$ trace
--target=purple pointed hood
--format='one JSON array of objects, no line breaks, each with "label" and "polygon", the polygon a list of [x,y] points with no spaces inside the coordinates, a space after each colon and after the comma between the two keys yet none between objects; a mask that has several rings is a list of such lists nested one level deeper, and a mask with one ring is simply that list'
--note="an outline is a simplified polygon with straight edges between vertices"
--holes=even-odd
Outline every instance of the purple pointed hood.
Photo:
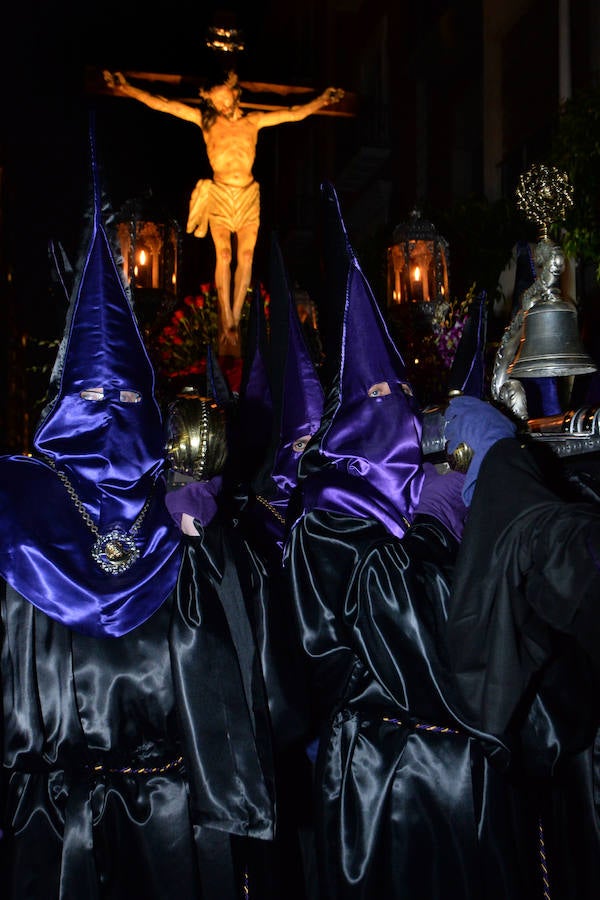
[{"label": "purple pointed hood", "polygon": [[220,366],[211,344],[209,342],[206,349],[206,384],[207,396],[214,400],[221,408],[228,409],[233,406],[235,402],[235,398],[228,382]]},{"label": "purple pointed hood", "polygon": [[[149,488],[164,463],[160,411],[154,396],[154,374],[113,257],[108,237],[100,223],[96,220],[76,292],[72,316],[63,343],[56,396],[35,434],[34,446],[38,453],[53,460],[57,468],[66,472],[102,529],[135,517],[143,504]],[[135,402],[124,402],[124,397],[135,398]]]},{"label": "purple pointed hood", "polygon": [[315,434],[319,427],[324,405],[324,393],[316,370],[304,340],[295,302],[289,284],[279,244],[273,235],[271,253],[271,380],[274,402],[274,427],[278,424],[278,430],[274,435],[274,458],[272,462],[271,476],[278,489],[289,498],[297,483],[297,470],[301,452],[294,449],[294,444],[302,437]]},{"label": "purple pointed hood", "polygon": [[268,350],[263,298],[259,289],[256,288],[251,302],[239,399],[232,433],[231,450],[231,476],[233,480],[249,485],[263,465],[265,454],[269,446],[273,419],[273,403],[268,371]]},{"label": "purple pointed hood", "polygon": [[51,379],[54,393],[35,435],[33,446],[42,459],[14,457],[1,460],[0,499],[3,509],[12,511],[0,525],[0,572],[27,600],[61,623],[95,637],[120,636],[145,621],[162,603],[175,583],[179,562],[180,538],[164,505],[164,485],[161,475],[165,464],[161,415],[154,394],[154,375],[101,218],[97,173],[94,161],[94,204],[89,241],[79,269],[65,333]]},{"label": "purple pointed hood", "polygon": [[301,460],[299,474],[303,480],[304,510],[321,509],[377,519],[392,533],[401,538],[411,521],[420,493],[423,478],[420,414],[407,379],[405,364],[390,335],[373,293],[350,245],[334,188],[326,183],[323,190],[327,228],[336,230],[334,243],[345,245],[346,260],[345,297],[339,373],[332,389],[321,429]]}]

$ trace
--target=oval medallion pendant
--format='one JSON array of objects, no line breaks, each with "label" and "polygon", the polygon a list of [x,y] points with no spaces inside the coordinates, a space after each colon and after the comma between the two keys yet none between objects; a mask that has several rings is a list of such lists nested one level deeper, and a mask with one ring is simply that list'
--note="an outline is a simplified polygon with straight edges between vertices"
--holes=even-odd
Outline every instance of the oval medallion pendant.
[{"label": "oval medallion pendant", "polygon": [[119,574],[129,569],[139,556],[139,551],[131,535],[116,528],[105,534],[99,536],[91,551],[95,561],[104,571],[110,574]]}]

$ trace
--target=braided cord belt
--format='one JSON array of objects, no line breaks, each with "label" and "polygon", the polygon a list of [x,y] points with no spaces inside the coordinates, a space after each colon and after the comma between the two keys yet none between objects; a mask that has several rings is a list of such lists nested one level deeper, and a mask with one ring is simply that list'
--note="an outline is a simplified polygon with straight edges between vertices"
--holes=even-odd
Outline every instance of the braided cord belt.
[{"label": "braided cord belt", "polygon": [[98,764],[86,767],[90,771],[99,774],[105,773],[110,774],[137,775],[148,775],[161,774],[176,769],[181,768],[183,764],[183,755],[157,766],[149,767],[135,767],[131,766],[119,767],[114,768]]},{"label": "braided cord belt", "polygon": [[403,723],[400,719],[384,716],[383,721],[399,726],[405,725],[413,729],[432,733],[451,734],[462,734],[459,730],[444,726],[440,726],[422,723]]}]

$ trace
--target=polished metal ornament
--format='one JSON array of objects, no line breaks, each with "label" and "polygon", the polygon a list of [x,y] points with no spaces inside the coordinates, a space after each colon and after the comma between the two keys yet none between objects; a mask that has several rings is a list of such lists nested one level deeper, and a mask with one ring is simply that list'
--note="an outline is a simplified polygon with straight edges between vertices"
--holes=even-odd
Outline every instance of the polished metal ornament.
[{"label": "polished metal ornament", "polygon": [[141,511],[129,531],[125,532],[116,525],[109,533],[102,535],[77,494],[66,473],[56,468],[53,458],[47,457],[46,461],[55,472],[65,487],[69,496],[84,522],[96,539],[91,551],[91,556],[103,571],[109,574],[119,574],[128,570],[136,561],[140,555],[134,539],[140,528],[152,501],[152,492],[148,497]]},{"label": "polished metal ornament", "polygon": [[173,481],[173,475],[177,474],[191,480],[206,480],[222,472],[227,456],[227,433],[225,409],[209,398],[203,397],[191,389],[184,389],[177,399],[168,405],[166,412],[166,440],[165,449],[170,468],[170,481]]},{"label": "polished metal ornament", "polygon": [[92,548],[92,556],[96,563],[106,572],[110,574],[119,574],[128,570],[139,557],[139,551],[132,536],[118,528],[115,528],[109,532],[99,536]]},{"label": "polished metal ornament", "polygon": [[539,301],[525,311],[520,343],[513,361],[507,368],[508,375],[514,378],[559,376],[584,374],[596,371],[596,365],[582,345],[579,330],[577,309],[573,303],[562,298]]},{"label": "polished metal ornament", "polygon": [[461,473],[466,473],[473,457],[473,450],[470,445],[464,442],[461,442],[452,453],[448,453],[448,461],[451,469]]},{"label": "polished metal ornament", "polygon": [[562,221],[573,202],[573,189],[566,174],[553,167],[536,164],[521,176],[516,194],[518,206],[528,219],[540,227],[541,237],[535,247],[534,259],[538,273],[534,281],[521,295],[518,308],[504,332],[496,355],[491,382],[492,397],[510,410],[513,415],[526,422],[528,418],[526,391],[519,379],[526,378],[570,377],[596,371],[597,366],[585,349],[581,340],[576,302],[561,295],[560,277],[565,267],[565,256],[561,247],[549,238],[550,225]]},{"label": "polished metal ornament", "polygon": [[567,212],[574,204],[574,191],[567,174],[555,167],[539,163],[535,163],[524,173],[520,177],[516,192],[517,206],[525,215],[528,220],[533,222],[540,227],[542,240],[547,240],[550,227],[554,222],[562,222]]},{"label": "polished metal ornament", "polygon": [[[447,421],[445,415],[446,405],[428,407],[423,411],[422,422],[422,432],[421,447],[424,460],[437,465],[446,465],[451,469],[462,473],[466,472],[473,456],[473,450],[468,444],[461,442],[453,452],[449,452],[445,433]],[[455,390],[450,392],[449,396],[459,396],[462,392]]]}]

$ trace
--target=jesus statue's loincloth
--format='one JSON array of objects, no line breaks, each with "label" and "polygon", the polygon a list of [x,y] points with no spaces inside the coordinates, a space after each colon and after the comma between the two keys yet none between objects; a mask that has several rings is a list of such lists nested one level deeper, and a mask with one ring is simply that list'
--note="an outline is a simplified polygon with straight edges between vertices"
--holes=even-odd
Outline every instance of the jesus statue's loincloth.
[{"label": "jesus statue's loincloth", "polygon": [[254,181],[243,187],[233,186],[217,183],[209,179],[202,179],[197,182],[190,199],[188,220],[186,228],[187,233],[193,233],[197,237],[204,237],[207,233],[209,221],[234,233],[245,226],[254,224],[258,226],[260,217],[260,192],[258,182]]}]

